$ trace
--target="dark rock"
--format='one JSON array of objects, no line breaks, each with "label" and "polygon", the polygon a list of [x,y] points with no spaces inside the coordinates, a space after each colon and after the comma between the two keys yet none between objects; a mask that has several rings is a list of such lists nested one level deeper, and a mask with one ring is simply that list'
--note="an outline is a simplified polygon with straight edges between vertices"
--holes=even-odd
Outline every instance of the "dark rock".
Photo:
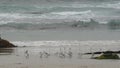
[{"label": "dark rock", "polygon": [[120,54],[120,51],[97,51],[99,52],[94,52],[90,53],[92,52],[88,53],[84,53],[87,54],[94,54],[92,53],[97,54],[106,53],[104,54],[113,53]]},{"label": "dark rock", "polygon": [[0,39],[0,48],[4,48],[13,47],[17,47],[15,45],[6,40],[2,39]]},{"label": "dark rock", "polygon": [[103,53],[103,54],[97,57],[93,57],[93,59],[119,59],[119,56],[117,54],[113,53]]},{"label": "dark rock", "polygon": [[87,54],[93,54],[94,53],[95,54],[100,54],[104,52],[93,52],[93,53],[84,53]]},{"label": "dark rock", "polygon": [[98,52],[86,53],[84,54],[102,54],[100,56],[94,57],[92,55],[92,59],[120,59],[118,55],[116,54],[120,54],[120,51],[102,51]]},{"label": "dark rock", "polygon": [[85,54],[102,54],[100,56],[94,57],[92,55],[92,59],[120,59],[118,55],[116,55],[120,52],[118,51],[102,51],[104,52],[99,52],[87,53]]}]

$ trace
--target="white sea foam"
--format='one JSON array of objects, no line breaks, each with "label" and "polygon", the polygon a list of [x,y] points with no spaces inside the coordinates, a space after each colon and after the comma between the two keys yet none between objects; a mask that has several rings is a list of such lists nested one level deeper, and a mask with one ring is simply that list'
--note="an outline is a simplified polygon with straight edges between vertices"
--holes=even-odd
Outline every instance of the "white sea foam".
[{"label": "white sea foam", "polygon": [[80,15],[90,13],[93,11],[89,10],[87,11],[77,12],[73,11],[73,12],[68,11],[67,13],[67,11],[61,12],[52,12],[51,14],[64,15],[77,15],[82,14]]},{"label": "white sea foam", "polygon": [[[26,17],[21,14],[17,13],[0,13],[0,24],[5,24],[9,23],[14,22],[18,19],[24,18]],[[17,23],[17,22],[16,21],[16,23]]]},{"label": "white sea foam", "polygon": [[76,11],[78,12],[74,11],[70,11],[58,12],[54,12],[39,14],[40,15],[34,14],[29,14],[15,13],[0,13],[0,24],[15,23],[39,23],[43,22],[47,23],[48,22],[49,23],[51,19],[53,21],[50,23],[52,23],[56,22],[57,24],[56,20],[59,22],[58,20],[64,21],[65,20],[89,20],[89,19],[94,17],[95,16],[93,12],[90,10],[86,10],[88,11],[78,11],[80,12]]},{"label": "white sea foam", "polygon": [[70,11],[58,12],[53,12],[45,14],[44,14],[38,17],[45,19],[58,19],[63,20],[61,19],[65,20],[63,19],[70,20],[87,20],[94,17],[95,16],[93,12],[90,10],[86,10],[88,11],[78,11],[80,12],[76,11],[78,12],[74,11]]},{"label": "white sea foam", "polygon": [[119,44],[120,46],[120,40],[116,41],[112,40],[100,41],[102,40],[96,41],[76,41],[78,40],[70,41],[64,40],[62,41],[15,41],[11,42],[18,46],[74,46],[72,47],[76,46],[74,47],[79,46],[81,49],[81,47],[84,48],[90,48],[97,49],[100,50],[98,49],[110,50],[108,49],[113,50],[118,50],[120,48]]},{"label": "white sea foam", "polygon": [[20,18],[24,18],[24,16],[22,14],[18,13],[0,13],[0,18],[3,18],[1,17],[6,18],[16,18],[16,19]]},{"label": "white sea foam", "polygon": [[[86,10],[88,11],[80,11],[82,12],[78,11],[80,12],[76,11],[68,11],[60,12],[56,12],[44,13],[40,15],[31,14],[27,14],[17,13],[0,13],[0,18],[12,18],[16,19],[25,18],[35,18],[33,17],[38,18],[43,18],[41,17],[45,18],[43,17],[48,15],[49,18],[51,14],[51,16],[54,15],[80,15],[92,13],[92,11],[90,10]],[[37,13],[37,12],[36,11],[36,13]]]}]

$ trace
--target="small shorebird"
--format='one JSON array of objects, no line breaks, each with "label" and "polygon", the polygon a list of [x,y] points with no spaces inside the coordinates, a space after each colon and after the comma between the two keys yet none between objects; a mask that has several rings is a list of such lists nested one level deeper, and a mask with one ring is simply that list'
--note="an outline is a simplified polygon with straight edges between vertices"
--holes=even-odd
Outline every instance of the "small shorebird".
[{"label": "small shorebird", "polygon": [[47,58],[49,58],[47,57],[51,55],[47,52],[45,51],[41,52],[39,52],[40,56],[40,58],[44,58],[43,57]]},{"label": "small shorebird", "polygon": [[25,52],[25,57],[28,58],[29,58],[29,53],[27,49]]}]

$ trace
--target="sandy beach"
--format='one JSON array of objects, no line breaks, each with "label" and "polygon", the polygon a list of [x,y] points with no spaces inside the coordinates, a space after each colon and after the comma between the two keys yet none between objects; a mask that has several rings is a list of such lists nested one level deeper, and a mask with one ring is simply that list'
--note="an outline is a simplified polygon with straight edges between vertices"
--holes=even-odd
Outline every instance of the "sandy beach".
[{"label": "sandy beach", "polygon": [[[92,31],[86,30],[82,31],[73,29],[74,30],[65,30],[61,29],[63,30],[55,30],[35,31],[15,31],[11,32],[9,31],[6,33],[2,34],[3,36],[1,37],[9,40],[11,40],[9,41],[19,47],[16,47],[14,48],[0,49],[0,68],[119,68],[120,66],[120,60],[111,60],[113,59],[106,60],[102,60],[90,59],[91,57],[91,55],[83,55],[83,53],[101,51],[105,51],[110,50],[115,51],[119,51],[120,47],[120,39],[119,41],[120,32],[118,31],[106,31],[108,30],[102,31],[103,30],[98,31],[96,30]],[[97,56],[96,54],[95,56]]]},{"label": "sandy beach", "polygon": [[[82,55],[81,53],[81,55],[77,53],[72,51],[72,53],[73,53],[71,57],[67,55],[63,55],[61,56],[56,54],[56,52],[60,52],[59,50],[53,51],[49,50],[48,47],[17,47],[17,48],[3,49],[1,50],[5,50],[1,53],[0,54],[0,68],[118,68],[120,67],[119,63],[120,65],[120,60],[111,60],[113,59],[107,60],[102,60],[90,59],[91,55]],[[54,49],[58,47],[54,47],[53,49]],[[47,53],[51,55],[49,55],[45,54]],[[44,51],[45,49],[46,51]],[[47,52],[45,53],[43,52]],[[65,53],[67,54],[67,52]]]}]

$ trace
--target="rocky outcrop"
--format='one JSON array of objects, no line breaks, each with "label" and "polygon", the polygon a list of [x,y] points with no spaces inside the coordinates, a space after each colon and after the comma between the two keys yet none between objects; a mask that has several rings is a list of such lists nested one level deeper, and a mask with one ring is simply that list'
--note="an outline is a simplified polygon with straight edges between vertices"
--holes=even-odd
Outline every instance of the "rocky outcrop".
[{"label": "rocky outcrop", "polygon": [[120,59],[118,55],[114,53],[103,53],[103,54],[97,57],[93,57],[93,59]]},{"label": "rocky outcrop", "polygon": [[120,54],[120,51],[97,51],[99,52],[95,52],[83,53],[86,54],[97,54],[106,53],[104,54],[109,53],[113,53]]},{"label": "rocky outcrop", "polygon": [[[120,51],[101,51],[103,52],[99,52],[87,53],[84,54],[88,54],[92,54],[92,55],[92,57],[90,58],[95,59],[120,59],[118,55],[116,54],[120,54]],[[94,57],[93,54],[94,56],[96,54],[102,54],[100,56]]]},{"label": "rocky outcrop", "polygon": [[13,47],[17,47],[15,45],[6,40],[2,39],[0,39],[0,48],[4,48]]}]

